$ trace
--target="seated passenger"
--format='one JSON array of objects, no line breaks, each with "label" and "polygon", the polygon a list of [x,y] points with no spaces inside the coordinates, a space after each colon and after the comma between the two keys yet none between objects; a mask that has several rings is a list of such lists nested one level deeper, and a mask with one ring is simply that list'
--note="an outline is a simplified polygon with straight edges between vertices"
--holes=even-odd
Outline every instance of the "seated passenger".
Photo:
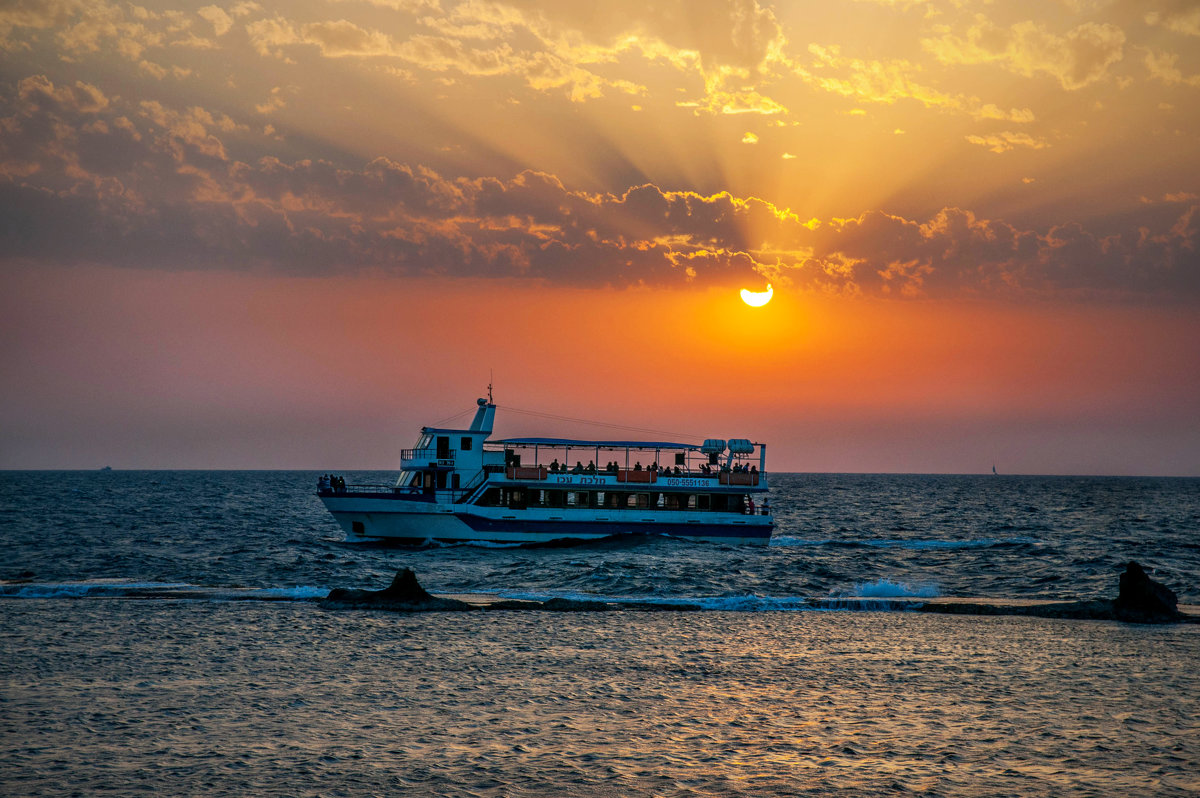
[{"label": "seated passenger", "polygon": [[576,465],[571,469],[571,474],[582,474],[584,469],[581,462],[577,461]]},{"label": "seated passenger", "polygon": [[642,469],[642,467],[640,461],[636,461],[635,466],[633,470],[635,471],[639,471],[639,473]]},{"label": "seated passenger", "polygon": [[548,470],[552,473],[557,473],[559,469],[559,464],[556,457],[554,458],[551,463]]},{"label": "seated passenger", "polygon": [[585,469],[585,473],[590,474],[595,474],[597,470],[594,461],[590,460],[588,464]]}]

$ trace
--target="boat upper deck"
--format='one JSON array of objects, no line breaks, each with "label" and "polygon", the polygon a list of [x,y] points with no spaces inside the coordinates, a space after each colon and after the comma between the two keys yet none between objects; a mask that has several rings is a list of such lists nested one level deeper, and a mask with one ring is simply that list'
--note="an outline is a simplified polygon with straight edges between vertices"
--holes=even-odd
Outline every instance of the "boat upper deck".
[{"label": "boat upper deck", "polygon": [[484,451],[503,455],[504,473],[508,479],[550,481],[562,484],[641,483],[648,484],[661,483],[677,488],[685,479],[697,486],[716,485],[758,486],[766,478],[765,445],[743,440],[724,441],[710,440],[701,445],[659,441],[605,441],[539,437],[535,438],[512,438],[484,443]]}]

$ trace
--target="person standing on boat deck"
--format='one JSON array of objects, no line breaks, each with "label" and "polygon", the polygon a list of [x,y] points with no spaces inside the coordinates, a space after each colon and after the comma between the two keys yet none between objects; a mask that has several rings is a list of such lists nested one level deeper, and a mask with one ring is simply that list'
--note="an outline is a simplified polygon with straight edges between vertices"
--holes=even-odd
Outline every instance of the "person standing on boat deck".
[{"label": "person standing on boat deck", "polygon": [[753,515],[755,514],[755,505],[752,497],[748,497],[748,514]]}]

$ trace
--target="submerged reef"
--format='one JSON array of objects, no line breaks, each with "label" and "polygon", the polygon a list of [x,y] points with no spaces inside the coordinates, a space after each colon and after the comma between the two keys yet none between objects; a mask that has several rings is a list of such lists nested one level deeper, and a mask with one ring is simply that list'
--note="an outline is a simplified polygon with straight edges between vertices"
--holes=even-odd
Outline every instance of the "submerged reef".
[{"label": "submerged reef", "polygon": [[320,604],[324,607],[334,609],[377,609],[403,612],[458,611],[475,610],[476,606],[459,600],[436,597],[426,591],[419,583],[414,572],[408,568],[402,568],[397,573],[389,587],[378,591],[334,588]]},{"label": "submerged reef", "polygon": [[498,610],[580,612],[623,610],[658,611],[684,611],[701,609],[698,605],[681,603],[634,602],[609,602],[554,598],[544,602],[513,600],[476,604],[455,599],[435,596],[427,592],[419,583],[414,572],[408,568],[402,568],[397,573],[390,587],[376,591],[335,588],[319,603],[326,609],[365,609],[408,612]]},{"label": "submerged reef", "polygon": [[[1109,620],[1147,624],[1174,623],[1200,623],[1200,618],[1181,613],[1177,608],[1177,598],[1173,591],[1150,578],[1138,563],[1130,561],[1120,577],[1118,597],[1113,599],[1022,605],[951,601],[907,602],[894,608],[930,613],[965,615],[1010,615],[1079,620]],[[545,601],[507,600],[472,602],[429,594],[420,584],[410,568],[402,568],[397,573],[390,586],[382,590],[334,589],[319,603],[326,609],[360,609],[402,612],[490,611],[594,612],[611,611],[695,611],[703,609],[700,605],[690,603],[645,601],[625,602],[555,598]]]},{"label": "submerged reef", "polygon": [[1130,560],[1120,577],[1117,598],[1112,600],[1102,599],[1074,602],[1058,602],[1043,604],[1016,606],[960,602],[929,602],[914,608],[918,611],[932,613],[978,615],[1015,615],[1050,618],[1095,620],[1113,620],[1134,623],[1153,624],[1185,622],[1190,623],[1200,622],[1198,618],[1181,613],[1177,608],[1177,598],[1174,592],[1162,584],[1150,578],[1139,563]]}]

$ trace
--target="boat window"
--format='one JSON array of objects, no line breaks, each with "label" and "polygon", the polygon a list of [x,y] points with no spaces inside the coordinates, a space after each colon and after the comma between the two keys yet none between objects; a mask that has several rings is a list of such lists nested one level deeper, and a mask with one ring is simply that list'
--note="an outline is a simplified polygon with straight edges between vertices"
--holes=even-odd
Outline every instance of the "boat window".
[{"label": "boat window", "polygon": [[460,443],[460,451],[470,451],[472,448],[472,444],[473,442],[471,437],[462,437]]},{"label": "boat window", "polygon": [[710,501],[712,497],[707,494],[699,494],[697,497],[697,508],[701,510],[710,510]]},{"label": "boat window", "polygon": [[640,494],[635,494],[636,501],[634,506],[644,509],[650,507],[649,494],[642,493]]}]

